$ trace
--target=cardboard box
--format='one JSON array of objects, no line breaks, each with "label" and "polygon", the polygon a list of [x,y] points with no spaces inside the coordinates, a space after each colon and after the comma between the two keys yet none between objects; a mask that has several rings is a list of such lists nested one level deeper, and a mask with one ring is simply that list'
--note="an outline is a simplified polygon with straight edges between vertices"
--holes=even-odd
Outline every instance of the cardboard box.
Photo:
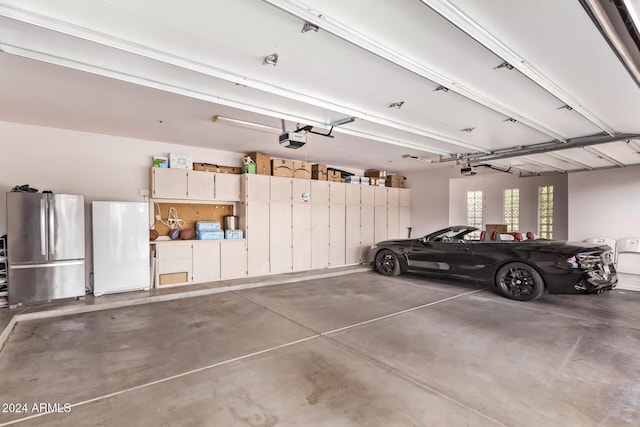
[{"label": "cardboard box", "polygon": [[405,178],[404,176],[394,175],[388,175],[385,180],[385,183],[386,187],[400,188],[404,188],[404,182]]},{"label": "cardboard box", "polygon": [[[375,178],[369,177],[369,185],[376,186],[378,186],[378,184],[380,180],[379,178]],[[383,180],[382,180],[383,182],[385,181]]]},{"label": "cardboard box", "polygon": [[178,273],[159,274],[159,285],[167,285],[179,283],[184,283],[188,281],[188,272],[182,272]]},{"label": "cardboard box", "polygon": [[169,167],[172,168],[185,169],[192,170],[193,168],[192,156],[186,154],[176,153],[170,153],[169,158]]},{"label": "cardboard box", "polygon": [[292,160],[278,159],[271,159],[272,173],[273,176],[288,177],[293,178],[294,174],[294,163]]},{"label": "cardboard box", "polygon": [[193,170],[199,171],[203,171],[220,173],[224,173],[239,174],[243,173],[243,168],[239,167],[221,166],[212,164],[204,163],[193,163]]},{"label": "cardboard box", "polygon": [[272,175],[271,166],[271,158],[269,154],[257,152],[247,154],[249,155],[256,165],[256,174],[265,175]]},{"label": "cardboard box", "polygon": [[364,176],[367,177],[376,178],[380,178],[385,179],[387,176],[387,172],[383,170],[368,170],[370,171],[365,171]]},{"label": "cardboard box", "polygon": [[363,185],[369,185],[370,183],[370,177],[360,177],[360,184]]},{"label": "cardboard box", "polygon": [[327,180],[331,182],[343,182],[342,180],[341,173],[337,171],[331,170],[329,170],[327,176]]},{"label": "cardboard box", "polygon": [[313,164],[312,167],[312,179],[316,180],[320,180],[327,181],[327,165],[325,164]]},{"label": "cardboard box", "polygon": [[294,178],[308,179],[311,179],[311,164],[306,162],[302,162],[295,161],[293,162]]}]

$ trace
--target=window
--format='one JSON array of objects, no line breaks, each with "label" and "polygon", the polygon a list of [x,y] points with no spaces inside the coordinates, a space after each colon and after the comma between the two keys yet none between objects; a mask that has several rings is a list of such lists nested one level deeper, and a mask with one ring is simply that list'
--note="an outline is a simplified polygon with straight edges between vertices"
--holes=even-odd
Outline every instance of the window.
[{"label": "window", "polygon": [[539,215],[539,222],[538,226],[540,238],[553,239],[553,185],[549,186],[543,186],[539,187],[538,207]]},{"label": "window", "polygon": [[507,225],[507,232],[511,233],[519,231],[519,191],[518,187],[513,189],[504,189],[503,208],[503,223]]},{"label": "window", "polygon": [[[482,191],[467,191],[467,225],[478,228],[478,229],[482,229],[483,217],[483,208]],[[470,233],[469,237],[473,239],[479,239],[480,235],[480,231],[475,231],[477,232]]]}]

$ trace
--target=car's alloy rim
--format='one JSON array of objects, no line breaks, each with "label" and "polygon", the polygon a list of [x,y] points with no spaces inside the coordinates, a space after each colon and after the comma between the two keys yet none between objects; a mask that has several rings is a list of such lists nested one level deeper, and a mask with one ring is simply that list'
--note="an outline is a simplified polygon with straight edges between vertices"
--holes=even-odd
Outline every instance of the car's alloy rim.
[{"label": "car's alloy rim", "polygon": [[502,280],[502,284],[506,287],[511,295],[516,296],[529,296],[533,294],[536,286],[536,281],[528,270],[519,268],[510,268]]},{"label": "car's alloy rim", "polygon": [[384,254],[384,255],[378,258],[378,267],[379,271],[383,271],[388,273],[392,273],[395,268],[395,263],[394,256],[390,254]]}]

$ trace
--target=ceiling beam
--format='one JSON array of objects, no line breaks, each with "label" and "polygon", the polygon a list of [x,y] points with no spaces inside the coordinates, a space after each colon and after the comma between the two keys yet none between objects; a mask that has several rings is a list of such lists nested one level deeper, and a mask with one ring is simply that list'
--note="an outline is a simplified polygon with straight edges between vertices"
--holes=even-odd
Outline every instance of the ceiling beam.
[{"label": "ceiling beam", "polygon": [[581,148],[611,163],[621,167],[625,166],[625,164],[610,156],[606,154],[594,147],[588,146],[586,146]]},{"label": "ceiling beam", "polygon": [[[591,169],[584,169],[565,171],[567,172],[552,171],[536,173],[535,172],[529,173],[520,173],[519,178],[525,178],[539,176],[555,175],[569,173],[573,173],[595,171],[614,169],[617,169],[621,167],[613,165],[611,166],[596,167]],[[640,163],[636,163],[632,164],[626,165],[626,167],[633,166],[640,166]]]},{"label": "ceiling beam", "polygon": [[582,168],[588,169],[592,171],[593,167],[587,164],[579,162],[561,154],[556,152],[548,152],[546,153],[542,153],[545,155],[556,159],[566,163],[578,166]]},{"label": "ceiling beam", "polygon": [[311,22],[321,28],[321,29],[417,75],[455,92],[464,97],[503,115],[508,118],[515,119],[519,122],[558,141],[565,141],[565,136],[521,114],[475,90],[462,84],[449,77],[442,74],[407,56],[400,54],[396,50],[366,36],[316,10],[310,8],[295,0],[262,0],[306,22]]},{"label": "ceiling beam", "polygon": [[639,138],[640,134],[634,134],[624,133],[613,136],[599,134],[577,138],[570,139],[565,143],[559,143],[555,141],[545,143],[520,146],[502,150],[495,150],[492,154],[478,153],[472,153],[461,155],[455,155],[451,157],[441,157],[439,163],[464,160],[468,159],[472,161],[487,161],[531,155],[564,150],[568,149],[585,147],[619,141],[624,141]]},{"label": "ceiling beam", "polygon": [[548,92],[580,114],[603,131],[612,136],[615,134],[615,129],[601,119],[584,105],[584,103],[577,99],[555,83],[532,64],[528,63],[525,59],[504,43],[447,0],[419,0],[425,5],[436,12],[445,19],[512,66]]}]

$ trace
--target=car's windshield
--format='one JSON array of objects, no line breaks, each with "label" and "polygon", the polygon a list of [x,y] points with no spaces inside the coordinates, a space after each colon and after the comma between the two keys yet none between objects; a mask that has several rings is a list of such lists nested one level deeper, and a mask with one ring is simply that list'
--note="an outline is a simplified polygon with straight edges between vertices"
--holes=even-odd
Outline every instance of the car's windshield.
[{"label": "car's windshield", "polygon": [[432,242],[457,242],[461,240],[471,240],[470,234],[477,229],[471,227],[457,227],[453,228],[449,228],[440,231],[428,236],[424,240]]}]

